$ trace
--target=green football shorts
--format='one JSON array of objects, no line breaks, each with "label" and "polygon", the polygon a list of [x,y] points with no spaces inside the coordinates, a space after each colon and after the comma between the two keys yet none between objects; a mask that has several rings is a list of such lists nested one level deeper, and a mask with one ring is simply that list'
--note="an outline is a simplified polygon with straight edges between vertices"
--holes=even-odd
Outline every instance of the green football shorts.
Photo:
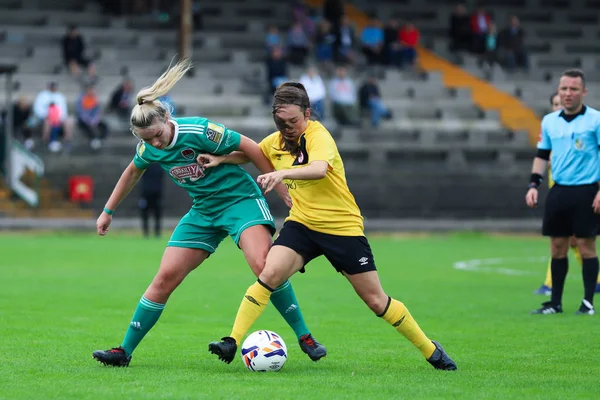
[{"label": "green football shorts", "polygon": [[255,225],[266,225],[273,235],[276,229],[273,217],[265,200],[261,199],[245,199],[231,206],[221,213],[214,216],[203,215],[193,208],[180,220],[169,241],[167,246],[203,249],[210,253],[215,252],[218,246],[225,237],[229,235],[237,245],[244,230]]}]

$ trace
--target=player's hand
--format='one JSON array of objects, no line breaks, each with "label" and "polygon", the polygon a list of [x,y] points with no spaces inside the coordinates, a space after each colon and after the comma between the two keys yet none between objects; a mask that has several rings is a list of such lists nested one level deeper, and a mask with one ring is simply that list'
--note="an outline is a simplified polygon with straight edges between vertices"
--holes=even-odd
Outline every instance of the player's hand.
[{"label": "player's hand", "polygon": [[206,169],[207,168],[211,168],[220,165],[225,158],[227,156],[218,156],[211,154],[199,154],[196,160],[199,165]]},{"label": "player's hand", "polygon": [[272,190],[280,183],[283,181],[283,175],[282,171],[276,171],[269,173],[258,176],[257,181],[263,190],[265,194],[270,192]]},{"label": "player's hand", "polygon": [[525,197],[526,203],[529,207],[533,208],[537,207],[538,199],[538,190],[535,188],[530,188],[527,193]]},{"label": "player's hand", "polygon": [[112,216],[104,212],[102,212],[98,218],[96,224],[97,228],[97,232],[100,236],[104,236],[108,233],[109,227],[112,221]]},{"label": "player's hand", "polygon": [[594,211],[596,214],[600,214],[600,190],[596,195],[593,202],[593,207]]},{"label": "player's hand", "polygon": [[291,209],[293,205],[291,197],[285,184],[283,182],[275,186],[275,190],[280,198],[283,200],[287,207]]}]

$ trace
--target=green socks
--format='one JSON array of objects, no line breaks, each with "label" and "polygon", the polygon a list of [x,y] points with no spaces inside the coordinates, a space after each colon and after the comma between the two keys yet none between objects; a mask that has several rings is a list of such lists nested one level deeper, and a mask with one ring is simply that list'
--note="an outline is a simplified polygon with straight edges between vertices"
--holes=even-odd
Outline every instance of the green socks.
[{"label": "green socks", "polygon": [[302,336],[310,333],[306,325],[291,284],[288,279],[271,294],[270,300],[275,307],[289,325],[294,331],[299,340]]},{"label": "green socks", "polygon": [[128,356],[132,354],[135,349],[144,337],[156,323],[160,316],[165,306],[165,304],[156,303],[146,299],[145,297],[142,297],[136,309],[131,322],[121,346],[125,351]]}]

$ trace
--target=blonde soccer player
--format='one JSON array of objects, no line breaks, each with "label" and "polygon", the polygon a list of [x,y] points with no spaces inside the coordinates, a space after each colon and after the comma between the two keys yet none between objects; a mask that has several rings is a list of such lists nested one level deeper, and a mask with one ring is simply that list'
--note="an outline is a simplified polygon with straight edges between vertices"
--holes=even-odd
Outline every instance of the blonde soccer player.
[{"label": "blonde soccer player", "polygon": [[[140,140],[132,161],[122,174],[97,221],[97,233],[103,236],[108,233],[116,207],[129,193],[151,163],[158,163],[176,184],[186,190],[193,200],[192,208],[179,222],[168,243],[157,273],[138,303],[120,346],[109,349],[93,351],[93,358],[107,366],[128,366],[134,350],[159,319],[171,294],[188,275],[214,253],[222,240],[229,236],[242,251],[253,273],[257,276],[262,272],[268,251],[271,247],[275,224],[261,190],[250,175],[237,165],[223,165],[206,171],[198,162],[200,153],[226,154],[237,149],[245,154],[262,173],[273,172],[273,167],[254,141],[222,125],[201,117],[172,118],[168,106],[157,99],[166,94],[191,67],[190,62],[184,59],[168,70],[151,86],[137,93],[137,103],[132,111],[130,121],[132,131]],[[306,325],[291,284],[286,280],[277,286],[272,299],[276,308],[297,335],[301,349],[314,361],[326,356],[326,349],[314,339]],[[279,184],[275,191],[291,206],[285,185]]]},{"label": "blonde soccer player", "polygon": [[[413,345],[434,368],[442,370],[456,370],[456,365],[440,344],[429,339],[403,303],[389,296],[381,286],[373,255],[368,241],[364,234],[363,218],[352,194],[347,186],[343,163],[332,136],[320,122],[310,120],[310,102],[304,86],[298,83],[289,82],[281,85],[274,94],[272,115],[278,130],[260,142],[260,148],[274,166],[276,171],[258,176],[258,182],[266,193],[284,181],[289,185],[293,206],[286,221],[267,257],[266,265],[257,282],[250,286],[242,300],[231,334],[220,341],[209,343],[209,351],[228,364],[234,359],[237,348],[252,325],[262,313],[272,297],[274,289],[317,257],[325,256],[336,270],[348,279],[359,296],[374,313],[387,322]],[[249,161],[243,153],[235,152],[227,156],[217,157],[206,155],[208,162],[205,167],[215,167],[224,163],[243,163]]]}]

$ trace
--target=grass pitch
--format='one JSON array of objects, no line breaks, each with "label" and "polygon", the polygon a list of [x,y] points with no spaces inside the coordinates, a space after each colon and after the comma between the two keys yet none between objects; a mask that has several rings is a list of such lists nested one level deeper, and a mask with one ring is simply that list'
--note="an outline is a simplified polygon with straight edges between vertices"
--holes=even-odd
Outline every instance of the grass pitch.
[{"label": "grass pitch", "polygon": [[430,338],[438,340],[458,363],[458,372],[435,371],[410,344],[383,321],[375,317],[354,293],[349,285],[323,258],[310,263],[305,274],[291,278],[307,322],[315,337],[328,347],[328,357],[314,364],[299,349],[293,333],[271,305],[252,329],[269,329],[281,334],[288,346],[289,359],[281,372],[260,374],[247,371],[239,356],[228,366],[206,351],[208,342],[228,334],[243,293],[254,279],[241,254],[228,239],[203,266],[194,271],[172,296],[159,322],[136,350],[130,368],[106,368],[92,360],[91,351],[119,345],[135,307],[157,269],[167,238],[144,240],[133,235],[113,232],[104,238],[85,234],[4,234],[0,235],[0,399],[253,399],[266,398],[289,399],[487,399],[521,398],[526,399],[597,399],[600,351],[598,317],[574,316],[582,296],[580,267],[572,260],[564,300],[565,315],[533,316],[527,313],[546,299],[531,293],[543,282],[549,243],[541,238],[459,235],[420,237],[371,237],[371,242],[384,288],[392,296],[404,302]]}]

